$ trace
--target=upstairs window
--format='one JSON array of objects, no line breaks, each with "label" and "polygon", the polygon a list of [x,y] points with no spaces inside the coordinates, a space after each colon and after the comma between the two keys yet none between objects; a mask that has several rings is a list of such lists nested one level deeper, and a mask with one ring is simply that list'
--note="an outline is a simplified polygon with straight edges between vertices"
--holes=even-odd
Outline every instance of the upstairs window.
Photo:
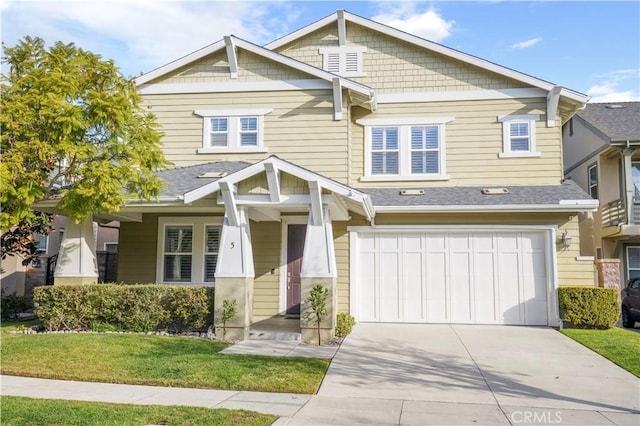
[{"label": "upstairs window", "polygon": [[36,246],[36,253],[41,254],[46,254],[47,251],[48,237],[47,235],[34,234],[34,242]]},{"label": "upstairs window", "polygon": [[538,157],[542,155],[536,151],[536,143],[535,122],[539,119],[539,115],[514,115],[512,116],[502,116],[498,117],[498,121],[503,123],[503,152],[499,154],[499,157]]},{"label": "upstairs window", "polygon": [[454,119],[449,117],[435,117],[431,118],[384,119],[361,119],[356,122],[365,125],[365,174],[360,180],[445,180],[449,178],[445,174],[445,123]]},{"label": "upstairs window", "polygon": [[342,46],[340,47],[329,47],[321,48],[319,51],[323,58],[323,70],[347,77],[360,77],[365,75],[363,64],[363,53],[367,49],[359,46]]},{"label": "upstairs window", "polygon": [[588,167],[588,183],[589,193],[592,198],[598,199],[598,175],[597,162]]},{"label": "upstairs window", "polygon": [[193,113],[203,118],[203,141],[198,153],[236,152],[256,151],[264,152],[264,116],[272,111],[271,109],[253,109],[249,110],[198,110]]}]

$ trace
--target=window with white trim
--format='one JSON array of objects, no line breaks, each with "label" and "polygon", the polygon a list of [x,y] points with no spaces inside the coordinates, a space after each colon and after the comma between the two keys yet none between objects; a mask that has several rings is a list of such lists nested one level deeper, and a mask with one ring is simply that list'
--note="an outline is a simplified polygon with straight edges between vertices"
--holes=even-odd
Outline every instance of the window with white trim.
[{"label": "window with white trim", "polygon": [[539,119],[539,115],[529,114],[531,115],[521,115],[499,116],[497,121],[503,123],[503,152],[499,154],[499,157],[538,157],[542,155],[536,151],[536,129],[535,124]]},{"label": "window with white trim", "polygon": [[626,261],[627,265],[627,279],[640,278],[640,246],[627,246],[626,249],[627,253],[627,257]]},{"label": "window with white trim", "polygon": [[445,123],[454,120],[449,117],[436,118],[382,119],[361,119],[356,122],[365,125],[365,176],[360,180],[444,180],[449,178],[445,174]]},{"label": "window with white trim", "polygon": [[197,110],[193,113],[203,118],[203,139],[202,148],[198,149],[198,153],[235,152],[257,151],[265,153],[264,142],[264,116],[272,111],[271,109],[250,109],[246,110]]},{"label": "window with white trim", "polygon": [[592,198],[598,199],[598,177],[597,162],[588,167],[588,183],[589,193]]},{"label": "window with white trim", "polygon": [[163,283],[197,285],[212,285],[215,281],[215,274],[218,258],[221,234],[221,218],[203,217],[159,217],[157,281]]},{"label": "window with white trim", "polygon": [[323,56],[323,69],[341,76],[350,77],[358,77],[365,76],[363,64],[363,54],[367,48],[360,46],[333,46],[319,49],[319,53]]}]

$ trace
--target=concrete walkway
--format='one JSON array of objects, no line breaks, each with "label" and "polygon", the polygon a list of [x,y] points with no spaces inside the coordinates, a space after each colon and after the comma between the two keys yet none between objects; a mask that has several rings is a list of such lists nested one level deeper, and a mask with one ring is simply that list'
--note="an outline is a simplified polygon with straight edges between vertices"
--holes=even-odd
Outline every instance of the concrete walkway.
[{"label": "concrete walkway", "polygon": [[317,395],[278,394],[92,383],[0,376],[2,395],[140,404],[183,405],[216,408],[245,409],[279,415],[278,425],[319,424],[441,424],[498,425],[505,424],[624,425],[640,426],[640,380],[607,360],[550,328],[489,326],[387,324],[358,324],[337,352]]},{"label": "concrete walkway", "polygon": [[276,356],[299,357],[309,357],[329,359],[333,358],[340,346],[322,346],[305,344],[295,340],[243,340],[221,351],[222,354],[240,354],[259,355]]}]

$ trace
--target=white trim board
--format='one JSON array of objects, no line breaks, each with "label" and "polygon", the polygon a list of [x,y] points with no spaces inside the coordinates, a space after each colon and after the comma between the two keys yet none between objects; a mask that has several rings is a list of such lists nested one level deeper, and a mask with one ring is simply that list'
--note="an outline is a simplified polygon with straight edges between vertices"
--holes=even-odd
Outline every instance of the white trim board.
[{"label": "white trim board", "polygon": [[537,88],[521,88],[517,89],[485,90],[463,91],[429,92],[390,93],[381,93],[377,94],[377,103],[382,104],[425,102],[454,101],[484,100],[503,99],[532,98],[545,98],[546,94],[544,90]]},{"label": "white trim board", "polygon": [[159,94],[206,93],[258,92],[269,91],[321,90],[320,89],[332,89],[332,83],[322,79],[300,79],[298,80],[266,81],[246,82],[204,83],[167,83],[143,84],[137,89],[141,95]]},{"label": "white trim board", "polygon": [[392,213],[415,212],[447,212],[451,213],[464,212],[481,212],[485,211],[508,212],[529,212],[533,211],[544,212],[571,212],[592,211],[597,210],[598,206],[597,200],[589,204],[578,202],[583,200],[574,200],[577,202],[570,202],[571,200],[562,200],[567,202],[557,204],[506,205],[433,205],[411,206],[374,206],[376,213]]}]

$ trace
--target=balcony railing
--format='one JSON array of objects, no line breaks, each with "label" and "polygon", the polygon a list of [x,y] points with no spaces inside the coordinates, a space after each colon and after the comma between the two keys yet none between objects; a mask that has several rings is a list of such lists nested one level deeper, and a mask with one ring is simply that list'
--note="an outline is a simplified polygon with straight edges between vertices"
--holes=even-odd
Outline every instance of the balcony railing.
[{"label": "balcony railing", "polygon": [[612,201],[602,206],[602,222],[604,227],[613,226],[617,226],[623,224],[640,224],[640,197],[633,197],[633,203],[632,216],[631,221],[627,221],[627,215],[624,200],[620,199]]}]

